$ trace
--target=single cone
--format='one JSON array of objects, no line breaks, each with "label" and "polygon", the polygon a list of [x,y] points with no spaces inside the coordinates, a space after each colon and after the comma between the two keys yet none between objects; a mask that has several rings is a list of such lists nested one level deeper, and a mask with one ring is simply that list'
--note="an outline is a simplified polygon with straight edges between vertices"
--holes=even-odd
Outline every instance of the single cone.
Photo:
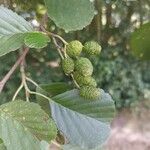
[{"label": "single cone", "polygon": [[83,51],[89,55],[99,55],[101,51],[102,48],[101,47],[97,42],[93,41],[88,41],[90,42],[86,42],[84,45]]},{"label": "single cone", "polygon": [[83,86],[91,86],[96,87],[97,85],[97,84],[94,78],[90,76],[83,76],[78,73],[79,72],[74,72],[74,74],[73,74],[75,79],[78,84],[78,85],[82,87]]},{"label": "single cone", "polygon": [[67,45],[66,50],[66,52],[69,56],[75,58],[73,57],[77,57],[80,56],[83,46],[81,42],[76,40],[71,42]]},{"label": "single cone", "polygon": [[91,100],[97,100],[100,96],[100,89],[93,87],[87,86],[85,86],[81,88],[80,91],[80,96],[84,98],[84,99]]},{"label": "single cone", "polygon": [[74,70],[74,61],[70,58],[69,57],[62,60],[62,67],[65,74],[69,74],[73,72]]},{"label": "single cone", "polygon": [[75,63],[75,70],[80,74],[83,76],[91,76],[93,72],[93,66],[89,59],[82,57],[78,59]]}]

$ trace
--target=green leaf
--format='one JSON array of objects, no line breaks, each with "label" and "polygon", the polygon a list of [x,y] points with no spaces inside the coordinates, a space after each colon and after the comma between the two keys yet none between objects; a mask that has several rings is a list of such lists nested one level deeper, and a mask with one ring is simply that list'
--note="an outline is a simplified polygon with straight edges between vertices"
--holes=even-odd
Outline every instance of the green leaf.
[{"label": "green leaf", "polygon": [[[38,93],[42,93],[50,97],[60,94],[66,91],[71,89],[70,85],[67,84],[62,82],[56,82],[58,83],[43,84],[41,84],[39,88],[38,86],[36,90]],[[50,110],[49,101],[45,100],[45,99],[37,95],[36,98],[38,103],[47,114],[50,114]]]},{"label": "green leaf", "polygon": [[131,44],[131,48],[133,52],[134,55],[142,59],[146,60],[150,60],[150,44],[149,40],[150,32],[150,22],[148,23],[147,23],[143,25],[138,29],[134,32],[132,34],[130,44]]},{"label": "green leaf", "polygon": [[13,101],[15,102],[11,102],[1,105],[0,108],[0,138],[4,140],[3,141],[8,150],[22,150],[31,149],[40,150],[40,140],[44,140],[49,141],[56,137],[57,130],[55,125],[54,123],[48,116],[40,107],[40,106],[34,103],[27,102],[21,101]]},{"label": "green leaf", "polygon": [[50,38],[44,33],[40,32],[30,32],[32,33],[27,33],[25,37],[24,41],[27,46],[31,48],[35,48],[38,49],[43,48],[47,46],[48,42],[50,42]]},{"label": "green leaf", "polygon": [[89,24],[92,20],[94,16],[94,7],[93,2],[92,2],[89,0],[63,0],[63,3],[62,0],[45,0],[46,6],[48,10],[48,13],[49,17],[53,20],[58,27],[62,28],[67,31],[71,31],[80,30],[82,29]]},{"label": "green leaf", "polygon": [[24,37],[25,37],[24,33],[31,31],[33,31],[33,29],[27,21],[23,18],[12,11],[8,9],[1,6],[0,7],[0,56],[2,56],[12,51],[16,50],[21,47],[24,43]]},{"label": "green leaf", "polygon": [[114,103],[109,94],[105,93],[102,89],[101,92],[101,96],[98,100],[94,100],[92,101],[86,100],[80,97],[79,94],[78,90],[72,90],[67,92],[63,93],[51,98],[51,99],[55,101],[50,103],[51,105],[51,110],[52,116],[56,123],[60,131],[62,131],[71,143],[71,144],[79,146],[84,149],[89,149],[94,148],[99,145],[106,141],[110,131],[110,125],[109,123],[112,119],[114,115],[115,109]]},{"label": "green leaf", "polygon": [[25,35],[26,34],[19,33],[18,34],[6,35],[6,36],[4,35],[0,35],[0,56],[2,56],[12,51],[14,51],[20,48],[24,43],[23,43]]}]

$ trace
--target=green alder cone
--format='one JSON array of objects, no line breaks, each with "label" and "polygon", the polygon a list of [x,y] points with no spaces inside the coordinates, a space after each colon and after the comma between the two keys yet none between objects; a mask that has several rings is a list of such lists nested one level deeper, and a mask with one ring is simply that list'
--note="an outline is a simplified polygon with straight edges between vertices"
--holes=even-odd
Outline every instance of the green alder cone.
[{"label": "green alder cone", "polygon": [[90,76],[83,76],[78,73],[79,72],[74,72],[74,74],[73,74],[75,79],[78,84],[78,85],[82,87],[83,86],[91,86],[96,87],[97,85],[97,84],[94,78]]},{"label": "green alder cone", "polygon": [[90,42],[87,42],[84,44],[83,51],[88,54],[91,55],[99,55],[101,51],[102,48],[101,47],[97,42],[93,41],[88,41]]},{"label": "green alder cone", "polygon": [[81,88],[80,91],[80,96],[88,100],[89,99],[90,100],[94,100],[98,99],[98,98],[100,95],[100,89],[99,89],[95,87],[87,86],[85,86]]},{"label": "green alder cone", "polygon": [[69,74],[73,72],[74,70],[74,61],[70,58],[69,57],[62,60],[62,67],[65,74]]},{"label": "green alder cone", "polygon": [[90,60],[86,58],[83,57],[79,58],[77,61],[76,59],[75,66],[75,70],[80,74],[83,76],[91,76],[93,72],[93,66]]},{"label": "green alder cone", "polygon": [[82,51],[83,46],[81,42],[76,40],[72,41],[67,45],[66,52],[70,57],[76,57],[80,56],[80,55]]}]

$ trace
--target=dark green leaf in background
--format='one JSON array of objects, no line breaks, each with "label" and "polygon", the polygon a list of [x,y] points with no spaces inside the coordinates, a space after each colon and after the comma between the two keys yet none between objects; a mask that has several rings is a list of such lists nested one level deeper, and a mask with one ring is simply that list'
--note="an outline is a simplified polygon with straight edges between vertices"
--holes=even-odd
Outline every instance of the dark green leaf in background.
[{"label": "dark green leaf in background", "polygon": [[133,52],[134,55],[142,59],[146,60],[150,60],[150,22],[148,23],[147,23],[143,25],[138,29],[134,32],[132,34],[130,44],[131,42],[131,48]]}]

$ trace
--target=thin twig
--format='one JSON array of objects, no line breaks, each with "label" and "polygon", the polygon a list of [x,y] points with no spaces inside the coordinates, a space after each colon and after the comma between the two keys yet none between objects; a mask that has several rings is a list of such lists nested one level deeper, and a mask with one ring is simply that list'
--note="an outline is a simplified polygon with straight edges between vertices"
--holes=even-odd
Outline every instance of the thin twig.
[{"label": "thin twig", "polygon": [[6,83],[14,72],[20,64],[24,59],[29,50],[29,48],[25,48],[23,52],[19,58],[16,62],[12,67],[10,70],[0,82],[0,93],[1,93]]},{"label": "thin twig", "polygon": [[56,34],[50,32],[45,29],[44,26],[40,26],[41,30],[44,32],[46,32],[51,38],[51,36],[57,38],[63,42],[65,46],[66,45],[69,44],[66,42],[68,41],[66,41],[60,36]]},{"label": "thin twig", "polygon": [[27,85],[26,80],[25,67],[25,61],[22,61],[20,65],[20,70],[22,79],[23,85],[25,89],[26,101],[29,101],[30,93],[29,94],[29,89]]},{"label": "thin twig", "polygon": [[50,101],[51,101],[51,99],[45,95],[44,95],[40,93],[28,90],[29,93],[33,95],[37,95],[42,97]]},{"label": "thin twig", "polygon": [[65,44],[64,46],[63,52],[65,57],[66,59],[67,57],[66,48],[67,48]]},{"label": "thin twig", "polygon": [[47,25],[48,19],[48,15],[49,14],[45,13],[42,18],[41,23],[40,21],[40,26],[46,27],[44,26]]},{"label": "thin twig", "polygon": [[55,38],[52,38],[58,52],[62,60],[63,58],[64,60],[64,57],[61,52],[61,48],[57,43],[57,42]]},{"label": "thin twig", "polygon": [[[62,48],[62,46],[61,48],[57,42],[56,38],[58,38],[64,45],[65,48],[67,44],[68,45],[67,41],[66,41],[60,36],[56,34],[50,32],[45,29],[44,26],[43,27],[41,24],[40,29],[44,32],[50,37],[53,39],[53,43],[54,43],[59,54],[62,59],[64,59],[64,58],[61,52]],[[63,51],[63,52],[65,56],[65,51]]]},{"label": "thin twig", "polygon": [[40,87],[36,82],[31,79],[27,77],[26,76],[26,80],[31,83],[37,87],[39,87],[40,89]]},{"label": "thin twig", "polygon": [[75,85],[79,90],[80,88],[80,87],[74,78],[73,74],[70,75]]},{"label": "thin twig", "polygon": [[36,86],[37,87],[38,87],[40,86],[31,79],[27,77],[26,76],[24,68],[24,66],[22,63],[21,67],[22,79],[23,85],[25,89],[26,95],[26,100],[29,101],[29,97],[31,94],[34,95],[38,95],[50,101],[52,100],[48,97],[40,93],[36,92],[30,90],[27,84],[26,80],[30,82]]},{"label": "thin twig", "polygon": [[52,33],[49,32],[49,34],[56,38],[60,39],[65,45],[69,44],[60,36],[56,34]]},{"label": "thin twig", "polygon": [[27,84],[26,80],[32,83],[36,86],[39,87],[37,83],[36,83],[31,79],[27,77],[26,77],[24,65],[24,60],[21,64],[20,70],[22,75],[22,81],[25,89],[26,95],[26,100],[29,101],[29,98],[30,94],[37,95],[38,95],[50,101],[51,99],[44,95],[40,93],[36,92],[30,90]]},{"label": "thin twig", "polygon": [[29,79],[26,75],[26,80],[31,83],[36,87],[37,87],[42,90],[43,90],[37,83],[30,78]]},{"label": "thin twig", "polygon": [[19,93],[23,87],[23,82],[22,82],[15,93],[12,99],[12,101],[14,101]]}]

